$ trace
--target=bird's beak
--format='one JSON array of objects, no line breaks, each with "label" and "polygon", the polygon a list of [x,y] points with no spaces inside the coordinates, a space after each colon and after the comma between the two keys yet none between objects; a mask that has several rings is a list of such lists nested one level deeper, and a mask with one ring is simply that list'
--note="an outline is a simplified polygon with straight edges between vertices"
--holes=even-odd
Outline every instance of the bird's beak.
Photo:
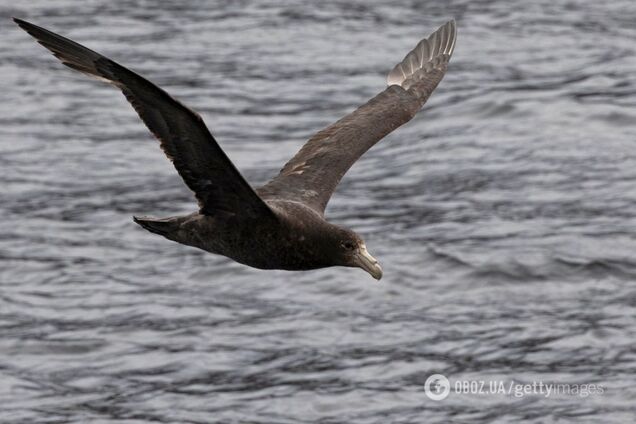
[{"label": "bird's beak", "polygon": [[368,252],[365,245],[361,244],[358,249],[355,255],[355,265],[361,268],[370,274],[374,278],[377,280],[380,280],[383,274],[382,269],[377,260],[372,256]]}]

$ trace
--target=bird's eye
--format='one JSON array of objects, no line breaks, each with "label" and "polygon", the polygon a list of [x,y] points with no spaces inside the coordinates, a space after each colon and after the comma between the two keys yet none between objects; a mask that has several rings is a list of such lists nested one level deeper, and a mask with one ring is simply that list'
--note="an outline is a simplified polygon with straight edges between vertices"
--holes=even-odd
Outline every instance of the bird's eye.
[{"label": "bird's eye", "polygon": [[353,250],[355,247],[354,243],[350,241],[346,241],[341,245],[347,250]]}]

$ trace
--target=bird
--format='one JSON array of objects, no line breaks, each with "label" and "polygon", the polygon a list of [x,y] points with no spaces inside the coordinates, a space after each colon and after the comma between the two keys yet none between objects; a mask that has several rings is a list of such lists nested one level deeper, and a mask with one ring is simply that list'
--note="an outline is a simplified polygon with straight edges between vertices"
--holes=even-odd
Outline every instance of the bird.
[{"label": "bird", "polygon": [[133,220],[146,230],[176,242],[229,258],[239,263],[260,269],[276,269],[299,271],[337,266],[361,268],[378,281],[384,273],[378,261],[369,253],[362,237],[352,230],[329,222],[325,216],[325,208],[340,181],[352,165],[369,149],[388,134],[413,118],[426,102],[445,74],[456,43],[456,23],[451,19],[421,41],[388,74],[386,88],[357,109],[312,136],[275,177],[261,187],[252,188],[221,148],[199,114],[147,79],[112,60],[69,39],[21,19],[13,18],[18,25],[68,67],[108,83],[120,89],[152,134],[158,139],[160,146],[198,202],[198,210],[187,215],[159,218],[133,215]]}]

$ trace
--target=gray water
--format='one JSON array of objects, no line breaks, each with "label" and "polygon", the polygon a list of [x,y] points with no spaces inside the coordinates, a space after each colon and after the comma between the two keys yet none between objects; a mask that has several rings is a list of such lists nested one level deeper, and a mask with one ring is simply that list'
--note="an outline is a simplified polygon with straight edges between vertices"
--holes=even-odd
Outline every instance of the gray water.
[{"label": "gray water", "polygon": [[[432,1],[222,2],[96,1],[45,0],[18,2],[2,0],[0,8],[0,187],[0,423],[262,423],[633,422],[636,411],[636,111],[636,5],[631,1]],[[310,135],[349,112],[384,88],[385,74],[422,38],[453,16],[458,21],[458,43],[446,77],[418,117],[371,149],[347,174],[327,209],[328,219],[360,232],[386,274],[379,284],[361,270],[338,268],[299,273],[255,270],[145,232],[131,221],[131,215],[170,216],[194,211],[195,200],[118,90],[69,71],[8,20],[16,15],[66,35],[133,68],[200,112],[224,149],[253,185],[265,183]],[[456,381],[596,385],[604,389],[594,394],[451,393],[442,402],[429,399],[424,392],[425,380],[436,372]]]}]

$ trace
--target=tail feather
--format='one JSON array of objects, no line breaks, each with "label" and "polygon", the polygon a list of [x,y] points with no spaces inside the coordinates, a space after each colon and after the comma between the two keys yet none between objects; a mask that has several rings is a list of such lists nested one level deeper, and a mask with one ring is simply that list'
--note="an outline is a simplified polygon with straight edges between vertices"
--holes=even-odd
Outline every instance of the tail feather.
[{"label": "tail feather", "polygon": [[454,20],[450,20],[427,38],[421,40],[413,50],[407,54],[403,61],[396,65],[388,75],[387,80],[388,85],[398,85],[407,90],[416,82],[427,76],[425,75],[435,69],[444,70],[449,61],[455,47],[456,35],[456,25]]},{"label": "tail feather", "polygon": [[178,231],[180,225],[180,221],[176,218],[172,217],[168,218],[164,218],[142,217],[133,216],[134,222],[138,224],[147,230],[153,233],[168,237]]}]

